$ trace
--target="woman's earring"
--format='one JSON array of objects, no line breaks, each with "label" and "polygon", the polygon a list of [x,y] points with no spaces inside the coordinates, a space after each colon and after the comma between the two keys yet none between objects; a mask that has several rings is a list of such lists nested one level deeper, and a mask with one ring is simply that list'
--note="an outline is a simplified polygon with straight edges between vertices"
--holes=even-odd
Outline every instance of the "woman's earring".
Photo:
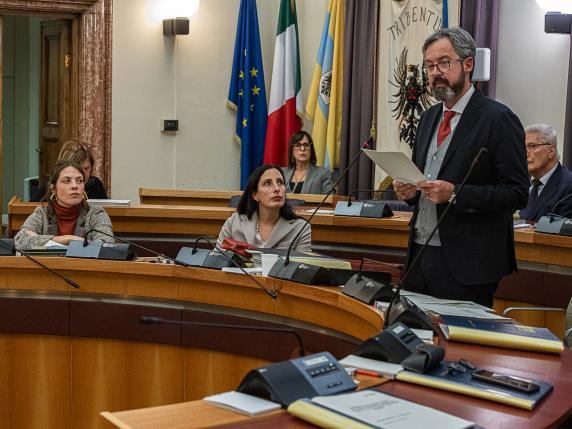
[{"label": "woman's earring", "polygon": [[89,198],[86,192],[84,190],[83,194],[83,198],[86,202]]},{"label": "woman's earring", "polygon": [[51,195],[50,196],[50,200],[53,201],[57,201],[57,195],[52,191]]}]

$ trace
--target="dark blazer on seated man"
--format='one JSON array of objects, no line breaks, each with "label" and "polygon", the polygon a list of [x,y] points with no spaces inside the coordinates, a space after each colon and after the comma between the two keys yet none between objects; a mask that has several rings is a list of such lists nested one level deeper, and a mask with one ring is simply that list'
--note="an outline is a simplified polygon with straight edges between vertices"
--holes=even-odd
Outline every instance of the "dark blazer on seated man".
[{"label": "dark blazer on seated man", "polygon": [[528,170],[531,180],[528,203],[525,209],[520,210],[519,214],[522,219],[536,222],[541,217],[550,213],[572,218],[572,173],[558,162],[557,135],[553,127],[546,124],[534,124],[526,127],[526,139]]}]

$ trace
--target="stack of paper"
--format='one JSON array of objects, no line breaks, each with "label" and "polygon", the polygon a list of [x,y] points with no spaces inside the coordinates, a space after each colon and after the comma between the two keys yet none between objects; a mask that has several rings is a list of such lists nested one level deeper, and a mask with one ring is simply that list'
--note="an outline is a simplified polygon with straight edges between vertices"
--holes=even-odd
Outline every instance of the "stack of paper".
[{"label": "stack of paper", "polygon": [[[488,320],[492,320],[502,322],[511,322],[513,319],[496,314],[489,308],[473,302],[449,299],[442,299],[409,291],[401,290],[400,295],[407,298],[411,301],[426,313],[431,313],[435,315],[442,315],[468,317],[475,319]],[[375,303],[376,308],[384,311],[388,303],[379,302]]]}]

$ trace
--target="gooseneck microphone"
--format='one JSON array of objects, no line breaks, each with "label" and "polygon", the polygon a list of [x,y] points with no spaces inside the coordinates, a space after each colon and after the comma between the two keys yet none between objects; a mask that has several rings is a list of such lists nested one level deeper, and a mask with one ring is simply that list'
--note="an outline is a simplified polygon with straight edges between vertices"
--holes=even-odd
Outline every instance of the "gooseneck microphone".
[{"label": "gooseneck microphone", "polygon": [[99,233],[115,239],[127,244],[148,252],[158,257],[159,258],[163,258],[173,262],[174,264],[184,266],[186,267],[190,265],[184,262],[179,260],[165,255],[126,239],[121,238],[95,228],[90,228],[85,234],[83,243],[83,247],[87,247],[89,243],[88,240],[88,235],[93,232]]},{"label": "gooseneck microphone", "polygon": [[376,193],[380,193],[387,192],[387,190],[368,189],[354,189],[348,196],[348,204],[347,202],[348,207],[352,205],[353,204],[352,199],[352,197],[356,196],[361,192],[369,192],[374,194]]},{"label": "gooseneck microphone", "polygon": [[65,277],[47,266],[35,258],[31,256],[28,252],[18,249],[2,240],[0,240],[1,245],[6,248],[9,248],[10,250],[19,252],[32,262],[38,265],[49,272],[53,275],[61,279],[71,286],[77,289],[80,288],[79,284],[72,280]]},{"label": "gooseneck microphone", "polygon": [[[346,168],[339,177],[327,193],[319,204],[314,210],[310,216],[307,220],[307,224],[311,225],[310,223],[314,216],[316,215],[320,208],[322,208],[326,201],[329,196],[334,192],[336,188],[343,178],[345,178],[350,170],[357,161],[362,153],[363,153],[363,149],[366,149],[370,147],[370,142],[373,142],[373,138],[371,136],[366,143],[365,141],[360,147],[360,149],[350,162]],[[284,263],[284,268],[290,263],[290,255],[293,248],[295,244],[299,240],[302,233],[306,226],[300,229],[292,241],[287,251],[286,256]]]},{"label": "gooseneck microphone", "polygon": [[198,322],[163,319],[162,318],[147,316],[143,316],[139,319],[141,324],[167,324],[184,326],[208,327],[241,330],[275,332],[280,332],[290,334],[296,337],[299,347],[299,356],[305,356],[305,351],[304,344],[300,335],[295,329],[288,328],[257,326],[234,324]]},{"label": "gooseneck microphone", "polygon": [[195,246],[193,250],[196,253],[196,246],[199,240],[203,240],[207,242],[211,245],[214,250],[216,250],[233,265],[237,268],[241,270],[243,274],[247,275],[254,283],[273,299],[277,299],[278,295],[276,292],[269,289],[265,287],[262,283],[246,270],[232,258],[228,256],[224,250],[219,248],[217,245],[205,236],[200,236],[195,242]]},{"label": "gooseneck microphone", "polygon": [[563,216],[556,214],[556,209],[565,201],[571,198],[572,198],[572,192],[559,199],[554,205],[553,205],[549,215],[550,217],[550,221],[553,222],[555,217],[559,219],[564,217]]},{"label": "gooseneck microphone", "polygon": [[[482,155],[489,150],[483,146],[481,148],[474,158],[468,170],[460,184],[453,198],[449,201],[427,239],[408,266],[403,275],[396,285],[395,290],[385,314],[384,329],[394,322],[389,323],[391,312],[395,303],[400,297],[400,291],[405,282],[412,270],[418,263],[421,256],[436,232],[449,210],[455,202],[458,196],[462,191],[468,179],[472,173]],[[417,315],[421,324],[424,323],[422,315]],[[425,329],[432,329],[431,324],[430,327],[425,327]],[[419,309],[415,306],[414,308],[414,312]]]}]

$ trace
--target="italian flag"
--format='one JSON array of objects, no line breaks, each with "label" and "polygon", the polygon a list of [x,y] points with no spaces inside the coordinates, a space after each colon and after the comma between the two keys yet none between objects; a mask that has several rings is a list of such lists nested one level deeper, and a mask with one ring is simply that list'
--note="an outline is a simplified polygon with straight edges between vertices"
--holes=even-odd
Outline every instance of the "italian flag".
[{"label": "italian flag", "polygon": [[301,81],[297,21],[295,0],[281,0],[274,56],[273,71],[269,103],[267,129],[264,157],[264,163],[274,163],[286,167],[288,158],[288,140],[292,134],[301,129],[303,112],[301,90]]}]

